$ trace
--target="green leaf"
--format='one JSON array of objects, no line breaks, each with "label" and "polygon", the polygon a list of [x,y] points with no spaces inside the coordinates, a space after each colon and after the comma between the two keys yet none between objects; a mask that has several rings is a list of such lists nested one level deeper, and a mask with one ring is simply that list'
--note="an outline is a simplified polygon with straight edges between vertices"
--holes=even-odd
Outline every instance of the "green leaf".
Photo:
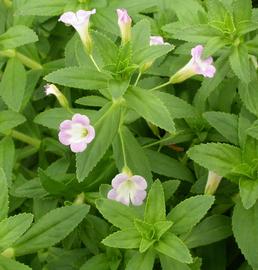
[{"label": "green leaf", "polygon": [[[228,41],[222,37],[216,36],[218,37],[214,37],[208,40],[207,44],[205,45],[204,54],[203,52],[203,57],[208,57],[214,54],[219,50],[224,47],[228,44]],[[218,2],[220,1],[216,1],[216,3]],[[213,0],[212,2],[214,2]]]},{"label": "green leaf", "polygon": [[166,45],[151,46],[149,44],[148,46],[137,51],[133,54],[133,62],[141,66],[146,63],[151,62],[162,56],[167,54],[172,50],[174,49],[174,46],[168,44]]},{"label": "green leaf", "polygon": [[160,222],[156,222],[154,225],[155,230],[156,234],[156,239],[158,239],[159,240],[164,234],[165,233],[170,229],[173,224],[173,222],[169,221],[158,221]]},{"label": "green leaf", "polygon": [[240,196],[243,204],[244,208],[248,209],[252,207],[256,202],[258,198],[258,180],[249,179],[241,178],[239,181]]},{"label": "green leaf", "polygon": [[53,16],[58,15],[64,12],[64,8],[67,4],[67,0],[41,0],[33,1],[35,0],[30,0],[26,2],[25,3],[17,12],[20,15],[24,15],[22,16],[28,15],[47,16]]},{"label": "green leaf", "polygon": [[202,221],[195,227],[193,229],[190,234],[186,236],[185,242],[189,249],[190,248],[196,248],[196,247],[208,245],[226,238],[232,235],[231,223],[231,219],[228,217],[220,215],[214,215],[206,218]]},{"label": "green leaf", "polygon": [[91,33],[93,38],[94,44],[99,52],[104,63],[107,65],[111,64],[116,63],[118,56],[118,48],[114,42],[105,35],[99,32],[95,31]]},{"label": "green leaf", "polygon": [[21,63],[20,61],[15,58],[10,58],[12,59],[9,59],[5,70],[2,79],[0,87],[0,93],[3,100],[7,105],[9,108],[17,112],[21,109],[22,104],[25,92],[26,82],[26,72],[24,67]]},{"label": "green leaf", "polygon": [[12,270],[16,269],[23,270],[32,270],[32,268],[28,267],[28,266],[16,261],[12,259],[10,259],[0,255],[0,268],[1,268],[5,270]]},{"label": "green leaf", "polygon": [[[155,235],[155,230],[153,224],[150,224],[146,222],[139,219],[135,219],[134,223],[136,228],[143,238],[147,240],[153,240],[153,239]],[[140,252],[142,252],[141,250]]]},{"label": "green leaf", "polygon": [[234,20],[236,24],[239,24],[240,22],[247,21],[251,20],[252,12],[252,1],[250,0],[234,0],[233,3],[233,12]]},{"label": "green leaf", "polygon": [[103,244],[110,247],[117,248],[123,248],[127,249],[138,248],[140,244],[141,238],[141,236],[137,230],[133,228],[129,229],[116,232],[110,235],[103,240],[102,241]]},{"label": "green leaf", "polygon": [[221,112],[207,112],[203,114],[204,118],[208,121],[211,126],[213,127],[226,138],[230,142],[236,145],[238,145],[238,117],[235,115],[227,113]]},{"label": "green leaf", "polygon": [[153,94],[143,89],[137,88],[135,87],[128,90],[131,90],[126,92],[125,98],[128,106],[133,109],[141,116],[151,123],[160,127],[172,133],[176,132],[175,131],[175,127],[174,122],[167,108],[163,102],[159,98]]},{"label": "green leaf", "polygon": [[8,185],[6,177],[4,172],[2,168],[0,168],[0,221],[2,220],[8,216],[9,203],[8,190]]},{"label": "green leaf", "polygon": [[130,259],[127,264],[125,270],[152,270],[153,268],[154,263],[155,259],[155,252],[151,249],[148,250],[148,251],[144,253],[140,253],[136,252]]},{"label": "green leaf", "polygon": [[126,229],[132,227],[134,227],[134,221],[136,218],[140,218],[139,213],[134,209],[136,208],[129,207],[113,200],[105,199],[99,199],[101,200],[97,200],[96,205],[97,208],[105,218],[106,219],[115,226],[121,229]]},{"label": "green leaf", "polygon": [[163,188],[161,182],[157,179],[152,185],[150,190],[148,194],[145,210],[144,216],[144,220],[149,223],[153,224],[159,221],[164,221],[166,220],[166,216],[165,201]]},{"label": "green leaf", "polygon": [[[134,174],[141,175],[146,179],[148,183],[152,182],[151,166],[150,165],[147,157],[141,146],[137,140],[127,127],[121,126],[119,129],[118,133],[113,142],[113,152],[116,163],[119,170],[122,170],[124,166],[124,157],[126,160],[127,165]],[[123,148],[122,146],[123,143]]]},{"label": "green leaf", "polygon": [[8,187],[11,184],[12,180],[12,171],[14,166],[15,158],[15,147],[13,141],[10,137],[6,137],[0,141],[0,168],[2,168],[5,174],[8,183]]},{"label": "green leaf", "polygon": [[133,53],[136,53],[137,55],[137,51],[138,51],[149,46],[150,46],[150,36],[151,34],[150,23],[147,19],[143,19],[134,25],[132,29],[132,47]]},{"label": "green leaf", "polygon": [[5,110],[0,112],[0,132],[3,132],[13,128],[25,122],[26,120],[26,118],[22,115],[16,112],[14,112],[9,110]]},{"label": "green leaf", "polygon": [[167,256],[184,263],[190,263],[192,262],[192,258],[190,252],[184,243],[175,235],[169,232],[167,232],[160,240],[155,246],[155,249],[159,252],[164,254]]},{"label": "green leaf", "polygon": [[247,134],[252,137],[256,139],[257,141],[258,139],[258,120],[256,120],[252,125],[252,126],[247,129]]},{"label": "green leaf", "polygon": [[162,153],[148,149],[145,149],[145,153],[146,153],[149,160],[152,171],[158,174],[177,179],[185,180],[186,181],[191,182],[195,181],[192,173],[185,165],[173,158]]},{"label": "green leaf", "polygon": [[116,99],[124,95],[124,94],[128,88],[129,84],[129,82],[128,81],[124,81],[110,80],[108,84],[108,89],[111,94],[112,98]]},{"label": "green leaf", "polygon": [[24,232],[26,232],[30,226],[33,220],[33,215],[31,214],[23,213],[5,219],[0,222],[0,250],[2,251],[12,246],[13,243],[20,238],[20,236],[24,234]]},{"label": "green leaf", "polygon": [[117,133],[120,123],[121,109],[120,103],[113,103],[111,106],[110,103],[103,107],[99,113],[99,116],[95,122],[93,120],[94,129],[95,127],[96,136],[92,142],[90,143],[85,151],[76,155],[76,167],[77,177],[79,182],[83,181],[97,164],[104,155],[111,144],[114,138]]},{"label": "green leaf", "polygon": [[198,196],[191,197],[183,201],[174,207],[170,212],[167,217],[167,218],[173,222],[173,225],[171,231],[176,234],[181,234],[185,233],[190,232],[193,227],[204,217],[214,202],[214,197],[209,195],[196,195]]},{"label": "green leaf", "polygon": [[81,266],[80,270],[110,270],[109,264],[109,260],[105,254],[98,254],[98,255],[91,257],[88,261],[87,259],[86,263]]},{"label": "green leaf", "polygon": [[250,70],[249,61],[248,50],[245,44],[240,44],[237,46],[233,46],[231,52],[229,59],[230,64],[233,71],[240,80],[245,83],[249,83],[250,81]]},{"label": "green leaf", "polygon": [[0,49],[2,50],[13,49],[21,46],[27,44],[35,42],[39,39],[38,38],[34,31],[27,27],[22,25],[17,25],[8,29],[4,34],[0,35]]},{"label": "green leaf", "polygon": [[[179,20],[182,24],[188,25],[192,25],[198,23],[199,23],[199,16],[197,16],[201,13],[204,13],[204,10],[202,6],[198,1],[192,0],[187,0],[183,2],[179,0],[180,1],[176,0],[178,1],[174,1],[173,4],[170,2],[172,7],[176,14]],[[193,14],[192,10],[193,11],[194,9],[195,13]]]},{"label": "green leaf", "polygon": [[163,102],[169,111],[173,119],[176,118],[186,118],[193,117],[198,114],[197,113],[195,108],[182,99],[170,94],[156,91],[154,93],[155,97],[156,96]]},{"label": "green leaf", "polygon": [[251,208],[247,210],[243,207],[241,202],[239,201],[236,205],[234,209],[232,220],[232,224],[234,236],[238,245],[246,259],[253,269],[258,269],[258,263],[257,258],[258,248],[257,244],[258,238],[258,218],[257,220],[258,212],[258,202]]},{"label": "green leaf", "polygon": [[99,107],[103,107],[101,106],[107,105],[105,104],[109,101],[105,98],[100,96],[91,95],[89,96],[82,97],[76,100],[75,103],[86,106]]},{"label": "green leaf", "polygon": [[70,68],[66,68],[60,69],[49,74],[44,78],[46,81],[58,84],[69,87],[87,90],[92,90],[106,88],[108,83],[108,80],[112,78],[111,76],[106,73],[100,72],[96,70],[90,69],[86,67],[68,67]]},{"label": "green leaf", "polygon": [[258,80],[256,77],[256,79],[247,84],[242,82],[239,83],[239,87],[238,87],[241,100],[242,100],[245,106],[249,111],[257,116],[258,116],[258,97],[257,86]]},{"label": "green leaf", "polygon": [[180,262],[171,258],[171,257],[166,256],[160,253],[159,256],[162,268],[162,270],[171,270],[171,267],[173,267],[173,270],[191,270],[191,268],[186,264]]},{"label": "green leaf", "polygon": [[224,176],[228,174],[237,166],[241,163],[241,152],[239,148],[233,146],[228,144],[216,143],[209,143],[207,144],[203,144],[197,145],[191,148],[187,153],[190,158],[200,165],[207,169],[215,172],[219,175]]},{"label": "green leaf", "polygon": [[55,209],[49,212],[45,215],[28,230],[16,243],[13,247],[17,256],[33,253],[41,249],[50,247],[57,243],[63,239],[84,219],[87,214],[89,210],[89,206],[85,205],[73,205]]}]

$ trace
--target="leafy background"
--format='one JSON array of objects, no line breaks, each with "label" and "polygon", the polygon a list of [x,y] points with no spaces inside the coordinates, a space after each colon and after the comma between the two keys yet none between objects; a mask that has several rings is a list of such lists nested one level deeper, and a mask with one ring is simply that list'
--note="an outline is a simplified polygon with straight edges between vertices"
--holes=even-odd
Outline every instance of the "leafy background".
[{"label": "leafy background", "polygon": [[[1,0],[0,5],[0,131],[1,135],[0,148],[0,269],[64,270],[169,269],[189,270],[258,269],[258,205],[257,201],[258,195],[258,80],[257,75],[258,35],[258,13],[256,1],[246,0],[140,0],[36,0]],[[71,117],[71,113],[60,107],[54,97],[46,97],[42,87],[48,82],[55,83],[68,99],[74,111],[88,115],[94,124],[97,136],[84,153],[75,155],[57,141],[57,132],[60,122]],[[146,178],[149,185],[147,202],[141,207],[128,207],[105,198],[112,179],[126,163],[134,174],[140,174]],[[217,71],[214,78],[208,79],[196,76],[178,85],[169,85],[159,90],[149,90],[163,83],[190,59],[189,52],[197,43],[205,46],[205,56],[213,55]],[[58,18],[64,11],[96,8],[97,12],[91,19],[91,33],[94,44],[94,56],[102,71],[98,72],[84,51],[78,36],[73,30],[58,22]],[[119,31],[115,8],[127,8],[134,21],[132,41],[124,47],[120,46]],[[203,195],[209,169],[224,177],[215,196]],[[149,46],[150,34],[162,36],[174,46]],[[152,67],[143,74],[137,86],[133,86],[141,66],[150,61],[155,61]]]}]

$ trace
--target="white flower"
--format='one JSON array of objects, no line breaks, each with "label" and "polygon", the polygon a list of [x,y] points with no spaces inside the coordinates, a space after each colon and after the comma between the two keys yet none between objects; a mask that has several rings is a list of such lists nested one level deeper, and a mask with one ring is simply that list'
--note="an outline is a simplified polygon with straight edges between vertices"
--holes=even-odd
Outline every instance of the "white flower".
[{"label": "white flower", "polygon": [[133,205],[141,205],[146,196],[146,192],[145,190],[147,187],[147,183],[145,179],[141,176],[137,175],[133,175],[133,176],[126,173],[120,173],[113,178],[112,183],[112,187],[113,187],[108,193],[107,197],[110,199],[115,200],[122,203],[126,205],[130,205],[130,200]]},{"label": "white flower", "polygon": [[78,33],[83,43],[86,48],[88,53],[91,54],[92,48],[92,42],[91,38],[89,34],[89,23],[90,17],[91,15],[96,13],[96,9],[94,9],[90,11],[80,10],[75,13],[70,11],[71,12],[66,12],[59,18],[59,22],[60,21],[70,26],[70,25],[74,27],[74,28]]},{"label": "white flower", "polygon": [[211,171],[209,171],[208,175],[207,184],[206,182],[205,192],[203,193],[211,195],[215,193],[219,185],[222,178],[222,176],[217,175],[215,172]]},{"label": "white flower", "polygon": [[44,86],[45,90],[45,94],[48,95],[54,95],[57,99],[62,107],[69,109],[69,104],[66,98],[54,84],[47,84]]}]

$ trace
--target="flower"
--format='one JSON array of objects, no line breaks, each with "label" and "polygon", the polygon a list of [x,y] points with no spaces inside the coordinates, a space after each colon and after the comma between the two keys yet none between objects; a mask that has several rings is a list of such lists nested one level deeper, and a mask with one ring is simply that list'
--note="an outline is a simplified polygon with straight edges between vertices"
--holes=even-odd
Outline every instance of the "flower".
[{"label": "flower", "polygon": [[59,136],[59,140],[62,144],[66,145],[70,145],[71,151],[76,153],[81,152],[82,152],[87,148],[87,144],[88,144],[94,139],[95,135],[95,131],[94,127],[90,125],[90,121],[88,117],[84,115],[79,114],[75,114],[72,118],[72,120],[65,120],[61,123],[59,128],[60,130],[58,136]]},{"label": "flower", "polygon": [[217,175],[215,172],[211,171],[209,171],[208,175],[207,184],[206,182],[205,192],[203,193],[211,195],[215,193],[219,185],[222,178],[222,176]]},{"label": "flower", "polygon": [[164,41],[163,37],[159,36],[150,36],[150,46],[157,45],[170,45],[169,43],[165,42]]},{"label": "flower", "polygon": [[108,193],[107,197],[112,200],[115,200],[122,203],[126,205],[130,205],[130,200],[133,205],[141,205],[147,194],[145,190],[147,187],[147,183],[145,179],[141,176],[137,175],[131,175],[127,173],[123,172],[115,176],[112,181],[112,187],[113,187]]},{"label": "flower", "polygon": [[92,52],[92,40],[89,33],[89,24],[90,16],[96,13],[96,9],[94,9],[90,11],[80,10],[75,13],[70,11],[71,12],[66,12],[62,14],[58,21],[60,21],[64,23],[69,26],[73,26],[78,33],[88,53],[91,54]]},{"label": "flower", "polygon": [[197,45],[199,46],[194,47],[191,51],[192,58],[191,59],[187,64],[174,75],[170,78],[170,82],[173,83],[179,83],[195,75],[202,75],[205,77],[211,78],[214,77],[216,70],[215,66],[213,64],[213,58],[211,57],[206,58],[208,59],[202,59],[202,55],[204,48],[202,45]]},{"label": "flower", "polygon": [[127,42],[131,40],[131,28],[132,20],[128,13],[126,9],[117,9],[118,20],[118,24],[120,28],[122,43],[122,44],[126,44]]},{"label": "flower", "polygon": [[69,109],[69,104],[66,98],[54,84],[47,84],[44,86],[45,90],[45,94],[48,95],[55,95],[55,96],[58,100],[61,106],[67,109]]}]

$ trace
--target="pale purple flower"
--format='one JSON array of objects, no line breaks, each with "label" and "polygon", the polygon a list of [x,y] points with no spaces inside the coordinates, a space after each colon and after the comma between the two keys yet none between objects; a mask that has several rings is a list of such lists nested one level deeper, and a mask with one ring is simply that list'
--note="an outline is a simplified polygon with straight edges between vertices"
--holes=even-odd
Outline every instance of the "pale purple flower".
[{"label": "pale purple flower", "polygon": [[202,45],[198,45],[192,49],[191,52],[192,57],[190,61],[181,69],[174,75],[170,78],[170,82],[173,83],[178,83],[183,81],[195,75],[202,75],[205,77],[211,78],[214,77],[216,70],[215,66],[213,64],[213,57],[209,57],[203,60],[202,56],[204,48]]},{"label": "pale purple flower", "polygon": [[207,184],[206,182],[205,192],[203,193],[211,195],[215,193],[221,181],[222,177],[223,176],[220,176],[214,172],[213,171],[209,171],[208,175]]},{"label": "pale purple flower", "polygon": [[170,45],[169,43],[165,42],[164,41],[163,37],[159,36],[150,36],[150,46],[157,45]]},{"label": "pale purple flower", "polygon": [[113,187],[108,193],[107,197],[112,200],[115,200],[129,206],[130,202],[132,203],[132,204],[137,206],[142,204],[145,198],[147,193],[146,194],[147,183],[145,179],[141,176],[137,175],[130,175],[126,173],[120,173],[113,178],[112,183],[112,187]]},{"label": "pale purple flower", "polygon": [[120,29],[121,35],[122,43],[125,44],[129,41],[131,40],[131,28],[132,20],[128,13],[126,9],[117,9],[118,20],[118,24]]},{"label": "pale purple flower", "polygon": [[70,11],[71,12],[66,12],[62,14],[58,21],[60,21],[64,23],[69,26],[73,26],[74,28],[78,33],[80,37],[88,52],[91,53],[92,42],[89,33],[89,24],[90,16],[96,13],[96,9],[94,9],[90,11],[80,10],[75,13]]},{"label": "pale purple flower", "polygon": [[88,117],[84,115],[79,114],[75,114],[72,118],[72,120],[64,120],[60,125],[59,130],[60,128],[59,135],[59,140],[62,144],[66,145],[70,145],[71,151],[76,153],[81,152],[82,152],[87,148],[87,144],[88,144],[94,139],[95,135],[95,131],[94,127],[90,125],[90,121]]}]

